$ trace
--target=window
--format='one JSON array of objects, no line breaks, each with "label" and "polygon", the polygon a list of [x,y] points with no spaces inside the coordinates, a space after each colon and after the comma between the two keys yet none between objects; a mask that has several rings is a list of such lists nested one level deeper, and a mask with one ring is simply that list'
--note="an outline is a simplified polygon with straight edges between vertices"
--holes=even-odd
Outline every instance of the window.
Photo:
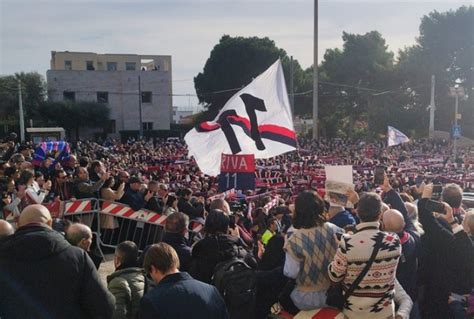
[{"label": "window", "polygon": [[107,70],[110,71],[116,71],[117,69],[117,63],[115,62],[107,62]]},{"label": "window", "polygon": [[75,92],[68,91],[64,91],[63,93],[63,97],[64,101],[70,101],[74,102],[75,100]]},{"label": "window", "polygon": [[142,92],[142,103],[151,103],[152,101],[152,92],[148,91],[144,91],[146,92]]},{"label": "window", "polygon": [[109,120],[107,129],[107,133],[114,134],[116,133],[116,121],[114,120]]},{"label": "window", "polygon": [[143,127],[144,132],[145,131],[149,130],[153,130],[153,122],[144,122],[142,123]]},{"label": "window", "polygon": [[86,61],[86,70],[95,70],[94,66],[93,61]]},{"label": "window", "polygon": [[128,71],[135,71],[136,69],[136,63],[134,62],[126,62],[125,64],[127,72]]},{"label": "window", "polygon": [[108,103],[108,92],[97,92],[97,102],[100,103]]},{"label": "window", "polygon": [[72,70],[72,61],[70,60],[65,60],[64,62],[64,66],[65,70]]}]

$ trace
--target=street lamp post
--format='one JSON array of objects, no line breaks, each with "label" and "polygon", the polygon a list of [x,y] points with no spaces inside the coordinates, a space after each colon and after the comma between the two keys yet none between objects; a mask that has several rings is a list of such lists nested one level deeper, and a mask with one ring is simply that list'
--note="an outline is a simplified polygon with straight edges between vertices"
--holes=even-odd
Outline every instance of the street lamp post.
[{"label": "street lamp post", "polygon": [[454,87],[450,87],[450,96],[454,97],[455,99],[455,110],[454,123],[453,134],[454,142],[453,140],[455,160],[456,158],[457,160],[457,141],[459,137],[460,136],[455,136],[454,132],[459,132],[458,122],[459,116],[458,110],[459,98],[463,98],[465,95],[464,89],[459,83],[457,79],[455,84]]}]

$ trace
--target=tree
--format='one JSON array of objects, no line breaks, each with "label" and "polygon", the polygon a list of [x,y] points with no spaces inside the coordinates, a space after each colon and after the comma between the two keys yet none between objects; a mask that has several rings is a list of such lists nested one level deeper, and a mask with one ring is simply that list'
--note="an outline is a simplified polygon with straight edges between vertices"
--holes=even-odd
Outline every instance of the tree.
[{"label": "tree", "polygon": [[391,82],[390,75],[393,70],[393,53],[388,51],[385,41],[379,32],[373,31],[362,35],[352,34],[344,32],[342,38],[344,42],[342,49],[330,49],[326,51],[323,62],[319,68],[321,84],[320,93],[320,116],[323,131],[328,135],[333,136],[338,133],[337,127],[347,135],[353,136],[356,126],[364,127],[369,126],[370,131],[376,131],[374,127],[370,127],[371,122],[368,121],[368,115],[373,113],[383,105],[382,101],[371,96],[390,87]]},{"label": "tree", "polygon": [[48,126],[60,126],[66,129],[70,136],[74,131],[77,140],[79,137],[79,129],[83,127],[93,127],[106,128],[109,119],[110,109],[104,104],[92,102],[44,102],[39,108],[42,119]]},{"label": "tree", "polygon": [[[417,44],[400,51],[397,69],[400,78],[404,80],[406,86],[412,88],[416,95],[414,102],[416,108],[425,109],[430,102],[430,83],[431,75],[436,75],[436,111],[435,128],[449,131],[454,118],[454,99],[449,96],[449,87],[454,85],[455,79],[461,79],[469,99],[460,102],[460,111],[463,117],[461,123],[465,134],[474,138],[474,102],[473,98],[474,76],[474,6],[464,6],[454,11],[440,12],[434,11],[423,17],[420,27],[420,35],[417,39]],[[429,117],[426,112],[425,117]]]},{"label": "tree", "polygon": [[[194,79],[195,88],[198,96],[199,102],[205,106],[211,113],[205,117],[212,118],[224,105],[227,101],[238,90],[230,90],[228,89],[240,88],[248,84],[254,78],[264,71],[279,58],[281,58],[287,86],[289,82],[290,60],[287,54],[284,50],[277,47],[274,42],[268,38],[248,37],[232,37],[228,35],[224,35],[216,46],[212,50],[203,70]],[[303,86],[305,75],[298,62],[294,59],[294,87],[296,93]]]},{"label": "tree", "polygon": [[32,72],[26,73],[22,72],[11,75],[0,77],[0,125],[4,126],[7,125],[10,131],[12,126],[19,128],[19,117],[18,84],[18,80],[20,80],[22,85],[22,95],[24,115],[25,121],[38,118],[38,111],[39,105],[45,101],[46,97],[46,84],[44,79],[38,72]]}]

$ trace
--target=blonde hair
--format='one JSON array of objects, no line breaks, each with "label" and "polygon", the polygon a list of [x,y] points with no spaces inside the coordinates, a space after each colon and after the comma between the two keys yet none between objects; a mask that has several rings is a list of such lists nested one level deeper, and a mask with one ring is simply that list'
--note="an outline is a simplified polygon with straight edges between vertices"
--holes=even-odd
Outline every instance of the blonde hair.
[{"label": "blonde hair", "polygon": [[466,212],[466,213],[464,217],[463,226],[465,231],[469,234],[474,234],[474,209],[472,208]]}]

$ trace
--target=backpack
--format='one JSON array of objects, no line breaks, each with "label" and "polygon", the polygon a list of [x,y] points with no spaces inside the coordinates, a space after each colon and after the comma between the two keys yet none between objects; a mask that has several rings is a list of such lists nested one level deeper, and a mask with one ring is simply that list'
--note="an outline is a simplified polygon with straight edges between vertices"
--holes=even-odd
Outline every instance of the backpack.
[{"label": "backpack", "polygon": [[254,312],[257,284],[256,275],[255,271],[248,266],[243,260],[234,257],[233,259],[217,264],[215,268],[211,283],[215,286],[222,296],[229,312],[230,318],[254,318]]}]

